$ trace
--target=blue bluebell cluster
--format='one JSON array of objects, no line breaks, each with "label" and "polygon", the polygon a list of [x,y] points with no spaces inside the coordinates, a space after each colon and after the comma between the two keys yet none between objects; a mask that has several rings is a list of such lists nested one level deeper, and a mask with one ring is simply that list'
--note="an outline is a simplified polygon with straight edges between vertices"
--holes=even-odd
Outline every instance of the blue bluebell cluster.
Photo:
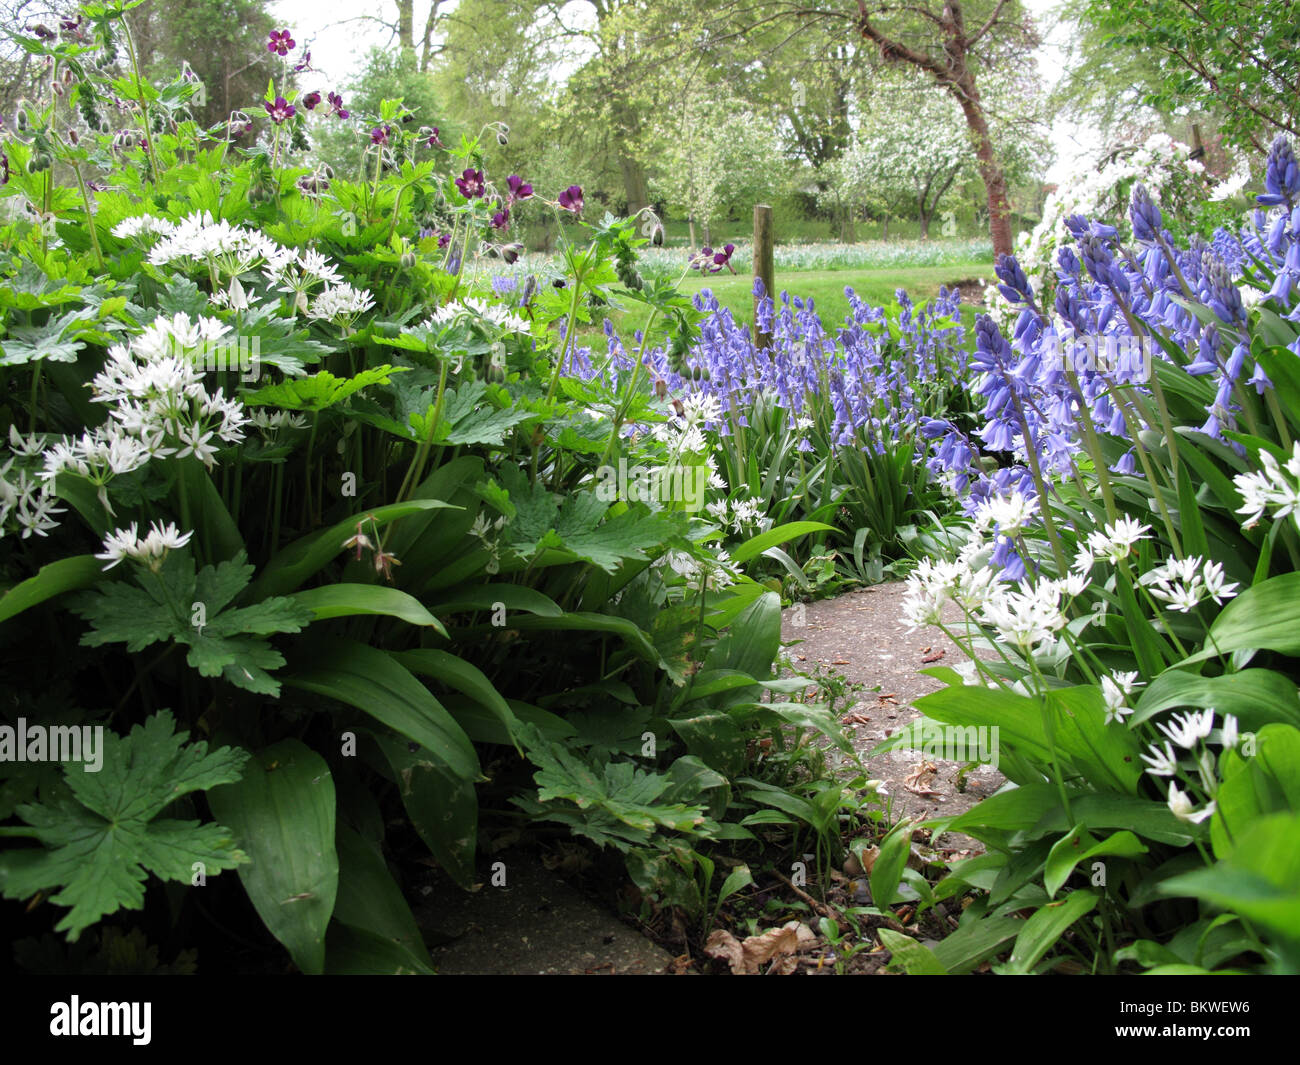
[{"label": "blue bluebell cluster", "polygon": [[[898,290],[899,314],[892,326],[884,310],[866,303],[850,288],[845,289],[851,313],[833,334],[827,331],[812,299],[804,300],[783,291],[778,306],[755,279],[756,319],[759,330],[771,336],[768,346],[757,346],[748,327],[736,321],[708,289],[696,296],[695,306],[705,313],[698,339],[686,358],[687,380],[667,376],[668,387],[681,387],[715,396],[725,416],[714,428],[726,437],[734,426],[748,426],[747,414],[762,397],[774,402],[802,424],[825,412],[831,448],[868,448],[880,453],[900,441],[915,441],[927,399],[935,390],[946,390],[965,365],[959,291],[942,289],[936,299],[918,309],[903,290]],[[797,446],[802,452],[814,449],[805,432]]]},{"label": "blue bluebell cluster", "polygon": [[[1011,338],[1004,337],[993,319],[984,315],[976,322],[976,348],[966,388],[983,402],[976,436],[986,451],[1013,452],[1017,461],[990,474],[982,468],[977,443],[948,419],[926,419],[921,432],[931,443],[930,469],[949,478],[970,514],[991,496],[1037,495],[1029,457],[1038,460],[1044,473],[1073,475],[1087,416],[1097,434],[1129,442],[1129,449],[1111,470],[1122,475],[1135,473],[1136,431],[1162,428],[1153,415],[1151,368],[1154,359],[1172,363],[1190,375],[1211,377],[1216,389],[1198,432],[1240,450],[1224,433],[1235,429],[1247,388],[1263,394],[1272,384],[1250,355],[1248,296],[1283,318],[1300,323],[1300,176],[1290,142],[1280,136],[1269,153],[1264,193],[1250,223],[1234,234],[1220,228],[1210,243],[1195,237],[1180,249],[1164,226],[1160,209],[1141,184],[1133,190],[1130,213],[1134,236],[1132,247],[1120,243],[1115,227],[1077,215],[1065,220],[1074,243],[1059,250],[1053,316],[1037,305],[1029,280],[1013,257],[1001,257],[996,266],[1000,293],[1020,311]],[[1300,356],[1300,339],[1290,349]]]}]

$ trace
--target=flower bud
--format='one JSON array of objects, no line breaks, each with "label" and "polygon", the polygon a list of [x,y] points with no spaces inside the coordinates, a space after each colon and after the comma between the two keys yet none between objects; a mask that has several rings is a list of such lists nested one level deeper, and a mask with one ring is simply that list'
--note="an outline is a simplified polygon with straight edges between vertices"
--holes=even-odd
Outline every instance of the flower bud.
[{"label": "flower bud", "polygon": [[417,260],[416,255],[410,251],[406,251],[400,258],[399,262],[400,268],[404,271],[410,271],[415,267]]}]

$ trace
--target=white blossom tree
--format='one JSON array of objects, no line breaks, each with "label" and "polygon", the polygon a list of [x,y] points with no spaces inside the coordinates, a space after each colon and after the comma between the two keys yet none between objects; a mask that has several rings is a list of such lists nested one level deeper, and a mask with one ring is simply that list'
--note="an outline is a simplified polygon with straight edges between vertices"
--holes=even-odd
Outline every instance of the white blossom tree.
[{"label": "white blossom tree", "polygon": [[703,242],[710,242],[710,227],[734,203],[752,203],[778,194],[786,180],[791,166],[784,160],[782,142],[775,123],[741,105],[738,101],[718,98],[707,86],[688,86],[682,94],[680,109],[663,117],[660,133],[664,146],[652,186],[666,199],[684,209],[690,220],[690,238],[693,251],[697,240],[697,225],[703,228]]}]

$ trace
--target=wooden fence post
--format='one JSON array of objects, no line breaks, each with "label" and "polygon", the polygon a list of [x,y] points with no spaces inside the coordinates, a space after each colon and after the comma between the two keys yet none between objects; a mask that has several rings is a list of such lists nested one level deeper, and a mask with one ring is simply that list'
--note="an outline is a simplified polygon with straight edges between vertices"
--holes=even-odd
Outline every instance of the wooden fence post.
[{"label": "wooden fence post", "polygon": [[[773,211],[771,206],[759,204],[754,206],[753,259],[753,277],[762,279],[767,297],[774,299],[774,254]],[[753,331],[755,345],[760,348],[765,348],[771,345],[771,334],[760,331],[758,325],[758,301],[755,297],[755,313]]]}]

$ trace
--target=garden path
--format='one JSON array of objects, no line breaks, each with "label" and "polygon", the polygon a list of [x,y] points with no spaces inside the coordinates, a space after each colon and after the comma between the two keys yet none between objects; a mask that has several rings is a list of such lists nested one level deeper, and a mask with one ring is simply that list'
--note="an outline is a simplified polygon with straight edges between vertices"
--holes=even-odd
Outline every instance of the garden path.
[{"label": "garden path", "polygon": [[[833,671],[858,688],[841,714],[869,777],[882,780],[892,801],[891,820],[909,816],[921,820],[960,814],[998,789],[1006,779],[991,766],[980,766],[958,781],[958,762],[922,758],[918,751],[901,751],[872,756],[868,753],[889,735],[922,715],[913,706],[915,699],[941,688],[942,683],[919,672],[931,665],[956,666],[968,657],[937,628],[929,627],[910,632],[902,610],[905,582],[887,582],[814,603],[796,604],[783,612],[783,641],[797,641],[786,649],[796,667],[809,673]],[[958,851],[978,846],[972,839],[953,835],[934,840],[937,849]],[[856,775],[859,767],[846,760],[843,769]]]}]

